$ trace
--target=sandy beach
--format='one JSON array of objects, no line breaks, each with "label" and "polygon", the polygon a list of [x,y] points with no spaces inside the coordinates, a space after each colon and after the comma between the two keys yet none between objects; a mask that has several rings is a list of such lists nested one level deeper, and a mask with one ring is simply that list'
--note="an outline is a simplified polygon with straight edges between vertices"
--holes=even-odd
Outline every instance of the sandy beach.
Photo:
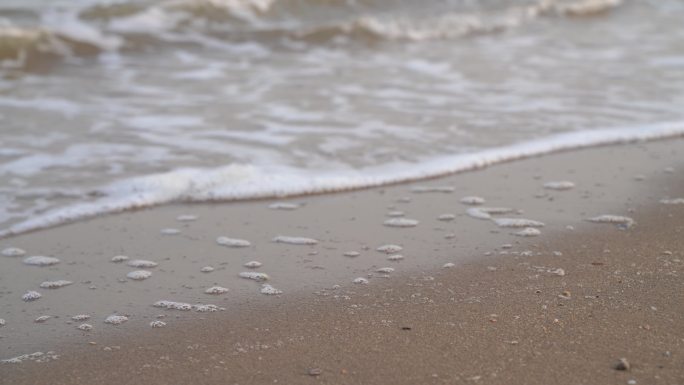
[{"label": "sandy beach", "polygon": [[[20,358],[0,364],[0,384],[128,384],[209,383],[244,384],[278,383],[449,384],[684,384],[684,207],[677,198],[684,197],[683,162],[684,140],[678,139],[572,151],[498,165],[490,168],[420,182],[336,194],[220,204],[172,205],[107,216],[3,239],[0,246],[25,249],[27,254],[59,257],[60,263],[47,267],[26,266],[19,257],[0,257],[0,316],[6,323],[0,329],[0,359]],[[152,306],[159,300],[216,305],[220,312],[170,310]],[[241,272],[266,273],[274,295],[262,295],[263,283],[239,277]],[[157,266],[141,270],[125,265],[133,259],[153,260]],[[58,289],[39,288],[41,281],[67,280],[74,283]],[[92,330],[82,331],[71,317],[87,313]],[[112,314],[127,316],[128,321],[117,326],[102,322]],[[151,271],[151,277],[140,281],[126,276],[133,270]],[[37,290],[43,297],[31,302],[21,301],[26,290]],[[221,236],[250,242],[241,247],[216,241]],[[461,203],[463,197],[481,197],[486,201],[478,206]],[[384,245],[399,245],[403,249],[389,254],[375,250]],[[217,287],[228,289],[226,293],[208,295],[205,290]],[[109,260],[119,254],[131,258],[118,264]],[[615,369],[622,357],[629,363],[627,370]],[[262,266],[250,269],[243,264],[257,260]],[[44,314],[52,317],[38,324],[33,321]],[[617,223],[591,223],[590,218]]]}]

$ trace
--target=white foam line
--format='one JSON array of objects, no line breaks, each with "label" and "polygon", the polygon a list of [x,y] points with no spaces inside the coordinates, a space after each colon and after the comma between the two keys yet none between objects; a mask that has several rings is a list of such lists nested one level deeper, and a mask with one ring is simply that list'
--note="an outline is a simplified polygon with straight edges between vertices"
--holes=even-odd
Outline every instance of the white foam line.
[{"label": "white foam line", "polygon": [[473,153],[436,157],[417,164],[399,163],[350,171],[333,171],[324,173],[277,166],[261,167],[234,164],[213,169],[181,169],[166,173],[156,174],[119,181],[100,189],[106,196],[95,201],[76,204],[53,210],[0,231],[0,238],[101,215],[174,202],[198,202],[229,201],[259,198],[270,198],[344,191],[412,181],[472,170],[504,162],[548,154],[566,150],[684,136],[684,121],[663,123],[629,128],[581,131],[559,134],[539,139],[488,149]]}]

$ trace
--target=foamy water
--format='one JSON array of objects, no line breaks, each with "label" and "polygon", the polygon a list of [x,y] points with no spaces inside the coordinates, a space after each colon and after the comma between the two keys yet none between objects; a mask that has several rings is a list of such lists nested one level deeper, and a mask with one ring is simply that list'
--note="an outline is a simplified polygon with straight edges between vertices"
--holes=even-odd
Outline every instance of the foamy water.
[{"label": "foamy water", "polygon": [[[102,214],[179,201],[216,201],[320,193],[388,184],[474,169],[499,162],[581,147],[684,135],[684,57],[682,53],[684,6],[677,0],[415,1],[211,0],[154,0],[139,2],[8,0],[0,8],[0,237]],[[274,204],[273,209],[292,210],[297,204]],[[159,230],[168,235],[177,234],[176,228]],[[179,216],[181,222],[193,221],[193,216]]]}]

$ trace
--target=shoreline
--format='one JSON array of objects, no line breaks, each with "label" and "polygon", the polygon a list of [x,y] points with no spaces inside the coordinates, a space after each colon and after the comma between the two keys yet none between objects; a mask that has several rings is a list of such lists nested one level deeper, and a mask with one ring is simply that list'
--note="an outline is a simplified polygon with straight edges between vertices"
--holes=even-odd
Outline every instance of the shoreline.
[{"label": "shoreline", "polygon": [[[131,321],[116,328],[100,324],[105,310],[97,310],[94,333],[65,333],[60,346],[67,354],[51,362],[0,365],[1,383],[29,383],[51,378],[53,383],[112,383],[158,383],[199,378],[245,383],[301,382],[312,376],[322,382],[482,383],[585,383],[595,375],[606,383],[625,383],[631,375],[642,383],[670,383],[684,379],[684,360],[684,315],[681,278],[667,273],[681,269],[683,206],[658,204],[659,199],[684,196],[684,186],[676,174],[662,172],[665,167],[682,168],[682,139],[581,150],[503,164],[483,170],[421,182],[332,195],[305,197],[306,205],[294,211],[273,211],[263,202],[170,206],[100,218],[10,238],[31,253],[58,249],[65,263],[46,269],[21,266],[16,259],[3,258],[0,269],[25,281],[39,281],[47,276],[98,277],[98,291],[79,281],[36,302],[51,312],[70,311],[68,302],[79,301],[95,309],[104,298],[113,302],[102,308],[132,314]],[[512,236],[513,230],[468,217],[459,199],[466,195],[486,195],[488,205],[504,205],[524,212],[513,217],[545,221],[541,236],[529,238]],[[164,311],[148,306],[171,288],[180,299],[207,300],[227,308],[224,312],[197,316],[167,312],[168,326],[157,330],[142,327]],[[128,251],[132,257],[163,254],[150,280],[115,284],[127,270],[107,262],[111,256]],[[257,256],[284,295],[272,297],[258,294],[258,286],[235,277],[242,263]],[[0,313],[0,318],[15,321],[24,305],[16,303],[17,283],[6,275],[0,300],[13,318]],[[638,224],[629,230],[585,222],[588,217],[607,213],[633,216]],[[320,240],[317,246],[263,243],[285,228]],[[415,228],[394,229],[382,225],[386,212],[400,209],[421,221]],[[188,210],[200,215],[196,222],[178,225],[182,234],[170,237],[158,233],[178,215]],[[373,249],[382,243],[403,243],[406,259],[393,264]],[[215,236],[249,237],[253,247],[242,252],[215,246]],[[44,344],[50,330],[32,331],[47,326],[60,330],[57,323],[27,326],[36,345]],[[228,297],[208,297],[198,289],[218,282],[230,289]],[[577,186],[569,191],[544,190],[544,181],[571,179]],[[453,185],[454,193],[411,193],[410,187]],[[610,366],[623,355],[635,363],[632,371],[617,374]],[[198,268],[210,260],[227,265],[203,277]],[[20,343],[21,339],[10,339],[12,321],[0,328],[1,342]],[[396,268],[387,280],[374,271],[387,265]],[[361,256],[349,259],[341,255],[355,244]],[[352,285],[353,277],[368,277],[370,285]],[[454,212],[454,221],[436,221],[437,215]],[[607,294],[589,300],[591,289]],[[454,269],[440,269],[443,263],[455,263]],[[34,310],[21,317],[31,317],[46,310]],[[527,361],[514,362],[521,350]],[[656,348],[670,354],[657,358]],[[575,348],[583,343],[597,349]],[[191,289],[184,289],[185,282],[194,282]],[[191,256],[193,250],[208,257]],[[115,276],[102,277],[117,268]],[[562,361],[564,348],[571,353]],[[650,247],[658,256],[646,255]],[[564,275],[551,272],[562,267]],[[581,353],[593,354],[591,361]]]}]

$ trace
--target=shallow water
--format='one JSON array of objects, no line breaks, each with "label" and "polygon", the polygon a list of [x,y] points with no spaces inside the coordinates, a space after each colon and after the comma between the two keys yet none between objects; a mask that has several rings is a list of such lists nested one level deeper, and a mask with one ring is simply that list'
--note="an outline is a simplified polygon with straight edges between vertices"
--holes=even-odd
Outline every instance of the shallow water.
[{"label": "shallow water", "polygon": [[[230,199],[320,192],[374,185],[443,173],[535,153],[518,149],[505,156],[478,156],[482,151],[557,134],[629,127],[623,139],[647,136],[657,123],[684,121],[684,5],[676,0],[604,0],[560,1],[432,0],[423,2],[379,0],[256,0],[82,1],[10,0],[0,4],[0,227],[5,235],[87,216],[173,201]],[[603,134],[577,138],[574,145],[598,143]],[[667,135],[684,132],[680,122]],[[541,141],[536,149],[556,149]],[[476,154],[464,160],[460,154]]]}]

